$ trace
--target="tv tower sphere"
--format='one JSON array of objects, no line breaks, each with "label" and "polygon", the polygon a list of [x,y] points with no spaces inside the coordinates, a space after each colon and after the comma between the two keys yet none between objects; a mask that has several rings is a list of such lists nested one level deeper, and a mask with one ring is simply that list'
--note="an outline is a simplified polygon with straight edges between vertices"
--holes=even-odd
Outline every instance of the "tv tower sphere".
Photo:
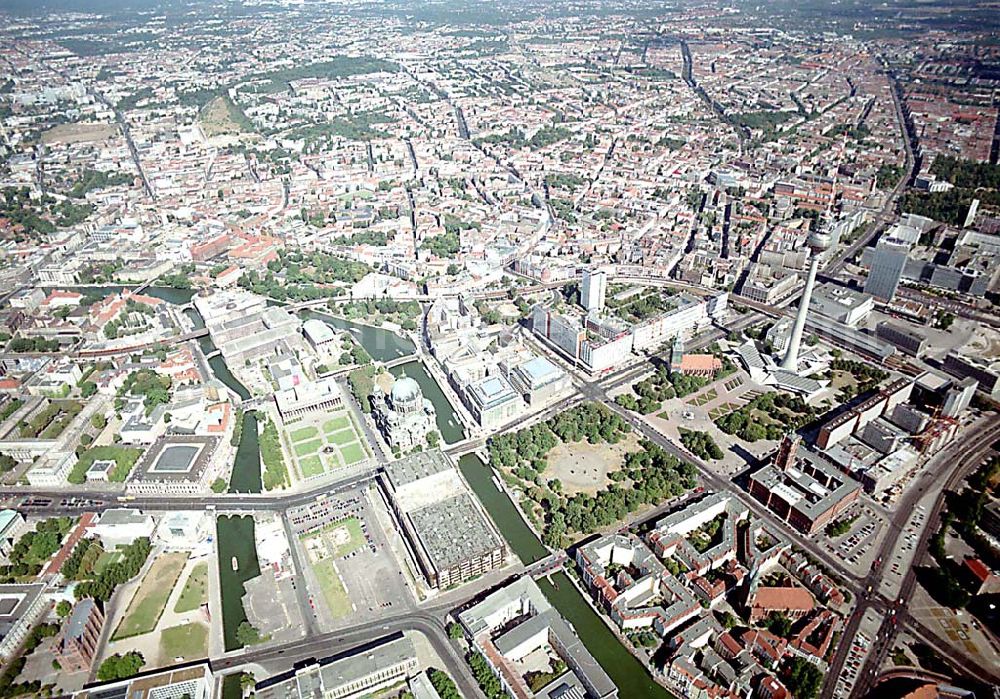
[{"label": "tv tower sphere", "polygon": [[827,250],[832,246],[832,238],[827,232],[814,231],[807,237],[807,245],[814,254],[818,254]]}]

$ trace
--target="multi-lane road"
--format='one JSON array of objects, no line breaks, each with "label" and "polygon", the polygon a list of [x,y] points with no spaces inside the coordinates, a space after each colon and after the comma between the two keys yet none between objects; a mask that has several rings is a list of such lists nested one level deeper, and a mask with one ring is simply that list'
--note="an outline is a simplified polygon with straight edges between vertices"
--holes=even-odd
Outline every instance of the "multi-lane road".
[{"label": "multi-lane road", "polygon": [[211,660],[210,664],[214,672],[223,672],[249,664],[271,663],[281,661],[289,665],[312,658],[318,659],[336,655],[340,653],[400,631],[417,631],[425,636],[455,682],[463,697],[485,698],[484,694],[471,677],[464,660],[448,638],[443,620],[450,608],[450,604],[445,608],[430,608],[419,611],[411,611],[390,619],[371,621],[346,628],[304,638],[298,641],[230,654],[222,658]]},{"label": "multi-lane road", "polygon": [[[896,206],[898,199],[912,179],[916,161],[913,152],[910,136],[907,130],[901,99],[893,83],[892,92],[897,121],[904,143],[906,161],[904,173],[891,192],[885,204],[865,232],[861,235],[843,251],[828,262],[822,271],[829,276],[834,276],[843,270],[847,262],[879,235],[889,224],[895,220]],[[890,75],[889,80],[894,81]]]},{"label": "multi-lane road", "polygon": [[[945,503],[945,493],[953,489],[983,462],[1000,436],[1000,418],[994,418],[975,427],[964,439],[954,442],[930,460],[922,475],[899,503],[879,552],[879,559],[886,562],[899,545],[899,539],[918,502],[928,495],[934,495],[934,503],[924,523],[910,568],[907,572],[897,598],[887,603],[878,593],[884,574],[884,566],[875,566],[863,582],[864,591],[845,630],[844,639],[852,638],[865,610],[873,606],[884,613],[882,624],[860,673],[854,693],[861,697],[870,690],[878,676],[878,671],[893,646],[896,635],[902,624],[923,640],[934,643],[935,633],[913,618],[908,611],[910,600],[917,584],[916,569],[927,551],[930,539],[938,528]],[[975,673],[978,678],[1000,684],[1000,670],[983,666],[973,658],[938,640],[938,652],[958,667]],[[850,644],[843,642],[831,662],[830,675],[839,675]],[[821,699],[831,696],[832,683],[828,683]]]}]

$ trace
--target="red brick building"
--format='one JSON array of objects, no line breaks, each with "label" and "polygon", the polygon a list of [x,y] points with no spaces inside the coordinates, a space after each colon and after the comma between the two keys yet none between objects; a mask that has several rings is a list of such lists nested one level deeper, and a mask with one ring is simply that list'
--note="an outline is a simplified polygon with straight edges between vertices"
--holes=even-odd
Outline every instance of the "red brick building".
[{"label": "red brick building", "polygon": [[84,599],[76,604],[53,647],[53,653],[63,672],[73,672],[89,670],[97,653],[101,631],[105,617],[99,606],[91,599]]}]

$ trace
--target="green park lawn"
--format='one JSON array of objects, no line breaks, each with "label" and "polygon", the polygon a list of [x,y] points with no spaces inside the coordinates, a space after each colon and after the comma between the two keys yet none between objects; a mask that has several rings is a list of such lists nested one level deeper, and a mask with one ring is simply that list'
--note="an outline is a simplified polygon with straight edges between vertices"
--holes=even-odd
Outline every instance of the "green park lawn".
[{"label": "green park lawn", "polygon": [[322,440],[316,439],[294,444],[294,449],[296,456],[301,457],[317,453],[322,448],[323,444]]},{"label": "green park lawn", "polygon": [[321,458],[318,454],[313,454],[299,459],[299,464],[303,478],[307,478],[324,473],[325,470]]},{"label": "green park lawn", "polygon": [[291,442],[296,443],[311,439],[317,436],[319,431],[315,426],[307,426],[295,430],[290,433]]},{"label": "green park lawn", "polygon": [[207,586],[208,582],[208,562],[204,562],[194,565],[174,608],[175,613],[182,613],[195,610],[208,601]]},{"label": "green park lawn", "polygon": [[341,457],[346,465],[352,465],[365,459],[366,457],[364,450],[359,443],[355,442],[340,449]]},{"label": "green park lawn", "polygon": [[357,440],[357,437],[353,429],[346,429],[331,433],[327,433],[326,438],[328,442],[341,446]]},{"label": "green park lawn", "polygon": [[327,421],[323,424],[323,431],[326,433],[334,432],[350,426],[350,420],[345,414],[331,419]]},{"label": "green park lawn", "polygon": [[94,574],[99,575],[112,563],[120,561],[123,557],[122,553],[116,550],[106,551],[101,553],[94,565]]},{"label": "green park lawn", "polygon": [[160,654],[161,664],[172,664],[176,658],[181,658],[185,661],[198,659],[206,657],[208,650],[208,628],[199,621],[163,629],[160,639]]},{"label": "green park lawn", "polygon": [[321,588],[322,593],[331,614],[335,618],[342,618],[352,611],[351,603],[343,584],[335,568],[332,560],[327,559],[314,564],[313,569]]},{"label": "green park lawn", "polygon": [[365,455],[365,450],[361,448],[361,445],[356,442],[353,444],[349,444],[345,447],[341,447],[340,452],[340,456],[348,466],[358,463],[360,461],[364,461]]},{"label": "green park lawn", "polygon": [[119,640],[148,633],[154,630],[166,604],[172,590],[183,569],[188,557],[188,553],[174,552],[161,555],[153,562],[132,599],[125,615],[115,631],[112,640]]}]

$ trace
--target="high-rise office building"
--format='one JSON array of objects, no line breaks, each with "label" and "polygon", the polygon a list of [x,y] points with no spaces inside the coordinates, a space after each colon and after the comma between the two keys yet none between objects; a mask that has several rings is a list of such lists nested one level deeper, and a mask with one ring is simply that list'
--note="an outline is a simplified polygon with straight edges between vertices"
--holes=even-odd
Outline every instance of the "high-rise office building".
[{"label": "high-rise office building", "polygon": [[605,306],[605,301],[607,281],[607,274],[603,271],[596,271],[586,270],[583,274],[581,293],[581,304],[588,312],[601,311]]},{"label": "high-rise office building", "polygon": [[869,274],[864,287],[864,292],[884,301],[891,301],[895,295],[907,261],[908,250],[907,246],[891,242],[880,242],[876,247],[871,259]]}]

